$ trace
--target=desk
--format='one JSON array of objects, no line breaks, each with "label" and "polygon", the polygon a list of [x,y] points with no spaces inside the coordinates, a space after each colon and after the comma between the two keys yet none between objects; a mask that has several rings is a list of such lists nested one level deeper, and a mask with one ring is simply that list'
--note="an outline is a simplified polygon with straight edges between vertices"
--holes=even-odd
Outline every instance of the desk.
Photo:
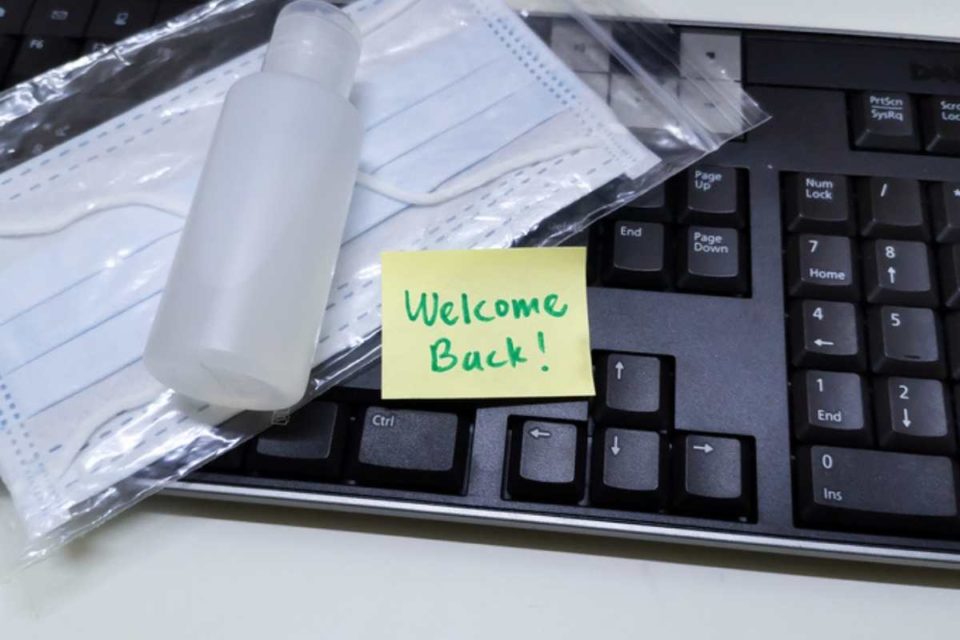
[{"label": "desk", "polygon": [[161,498],[154,499],[44,563],[0,585],[0,632],[3,638],[163,640],[186,638],[220,639],[447,638],[701,638],[824,639],[950,637],[956,633],[956,613],[960,598],[960,573],[750,554],[533,532]]},{"label": "desk", "polygon": [[[0,578],[0,637],[13,640],[110,638],[145,640],[178,638],[284,640],[291,638],[545,638],[759,638],[766,639],[956,637],[960,573],[753,554],[542,533],[251,506],[155,498],[45,562],[13,578]],[[899,31],[956,38],[955,0],[925,0],[923,7],[895,0],[846,2],[810,0],[800,3],[741,0],[736,2],[651,0],[646,2],[667,17],[711,23],[729,21],[761,25],[786,24],[879,32]],[[0,533],[0,548],[10,540]]]}]

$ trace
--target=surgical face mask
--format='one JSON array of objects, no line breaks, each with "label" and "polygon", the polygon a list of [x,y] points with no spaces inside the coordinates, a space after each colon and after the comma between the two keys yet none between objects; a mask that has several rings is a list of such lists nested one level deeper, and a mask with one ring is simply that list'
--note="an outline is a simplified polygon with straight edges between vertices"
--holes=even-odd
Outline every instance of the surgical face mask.
[{"label": "surgical face mask", "polygon": [[[67,522],[73,508],[151,463],[180,451],[231,413],[170,394],[147,374],[140,358],[225,91],[237,79],[260,68],[264,51],[260,48],[204,74],[0,176],[0,239],[15,258],[0,271],[0,472],[32,534],[43,534]],[[553,214],[619,176],[638,177],[660,161],[617,122],[608,108],[500,0],[452,0],[439,5],[428,0],[364,0],[348,7],[364,34],[364,52],[353,97],[365,126],[360,180],[355,192],[315,360],[319,364],[360,344],[380,328],[379,254],[384,250],[507,247]]]}]

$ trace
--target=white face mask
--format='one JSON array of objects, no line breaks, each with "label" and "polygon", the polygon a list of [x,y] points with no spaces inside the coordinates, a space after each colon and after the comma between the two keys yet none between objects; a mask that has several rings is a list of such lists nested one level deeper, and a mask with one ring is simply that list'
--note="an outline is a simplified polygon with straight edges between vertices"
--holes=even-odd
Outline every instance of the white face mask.
[{"label": "white face mask", "polygon": [[[238,78],[259,69],[264,50],[258,48],[0,176],[0,235],[47,231],[46,235],[1,241],[21,256],[0,271],[0,472],[32,534],[42,534],[66,522],[71,507],[189,443],[201,428],[224,421],[232,412],[172,396],[146,373],[140,358],[225,91]],[[619,176],[637,177],[660,162],[619,124],[605,104],[551,53],[500,0],[450,0],[441,9],[428,0],[362,0],[348,8],[366,36],[354,99],[366,127],[361,169],[365,175],[355,193],[315,361],[319,363],[358,344],[379,329],[379,254],[384,251],[508,246],[552,214]]]}]

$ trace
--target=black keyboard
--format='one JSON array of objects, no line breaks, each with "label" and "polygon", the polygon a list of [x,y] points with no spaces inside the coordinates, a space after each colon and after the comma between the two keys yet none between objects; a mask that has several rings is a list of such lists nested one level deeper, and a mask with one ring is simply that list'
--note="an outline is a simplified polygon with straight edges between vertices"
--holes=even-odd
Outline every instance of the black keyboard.
[{"label": "black keyboard", "polygon": [[86,53],[92,52],[155,24],[162,22],[201,4],[203,0],[0,0],[0,89],[8,88]]},{"label": "black keyboard", "polygon": [[[774,118],[572,240],[588,248],[589,301],[597,396],[589,401],[385,402],[380,398],[377,366],[338,386],[245,445],[218,459],[169,490],[180,495],[359,511],[780,551],[923,563],[960,564],[960,507],[957,463],[960,361],[960,45],[754,31],[680,29],[679,49],[718,59],[728,68],[723,81],[742,83]],[[185,8],[179,0],[0,0],[0,70],[7,85]],[[638,134],[644,132],[644,113],[617,100],[618,66],[605,63],[565,24],[541,19],[533,26]],[[709,122],[711,105],[698,105]]]}]

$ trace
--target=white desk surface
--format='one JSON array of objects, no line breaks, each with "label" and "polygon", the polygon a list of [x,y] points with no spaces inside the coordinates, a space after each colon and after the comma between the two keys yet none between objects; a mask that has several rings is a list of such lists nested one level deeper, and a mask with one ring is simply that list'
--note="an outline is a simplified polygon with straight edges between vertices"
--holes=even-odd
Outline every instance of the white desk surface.
[{"label": "white desk surface", "polygon": [[[957,637],[960,573],[804,559],[562,535],[251,506],[156,498],[26,573],[0,579],[0,638],[14,640],[53,639],[219,639],[438,638],[728,638],[870,638]],[[646,4],[665,17],[711,23],[780,24],[885,33],[896,32],[956,39],[960,34],[955,0],[846,0],[727,0],[647,0]],[[11,542],[0,530],[0,551]]]}]

